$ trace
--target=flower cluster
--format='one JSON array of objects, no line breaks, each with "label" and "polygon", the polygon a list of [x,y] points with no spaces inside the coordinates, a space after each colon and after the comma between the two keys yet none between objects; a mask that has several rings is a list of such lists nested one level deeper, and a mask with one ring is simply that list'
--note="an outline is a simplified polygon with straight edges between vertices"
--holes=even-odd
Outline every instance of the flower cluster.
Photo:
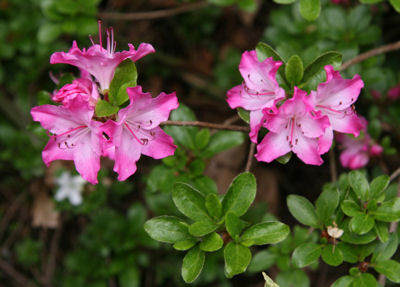
[{"label": "flower cluster", "polygon": [[326,82],[319,84],[316,91],[313,91],[309,94],[295,86],[293,95],[291,99],[279,85],[276,79],[276,73],[282,63],[278,61],[274,61],[272,57],[259,62],[255,51],[243,52],[239,68],[244,82],[228,91],[227,100],[231,108],[242,107],[250,112],[250,139],[257,144],[257,138],[261,125],[270,131],[258,145],[256,157],[259,161],[270,162],[292,151],[306,164],[320,165],[323,161],[320,156],[330,149],[333,139],[333,131],[352,134],[357,137],[362,127],[361,121],[354,111],[353,104],[357,99],[364,84],[357,74],[351,79],[343,79],[338,71],[334,71],[333,66],[325,66],[326,76]]},{"label": "flower cluster", "polygon": [[149,93],[144,93],[140,86],[126,88],[130,102],[128,106],[119,109],[118,113],[107,117],[100,117],[95,114],[96,103],[101,99],[108,100],[108,91],[117,66],[124,60],[128,59],[135,61],[150,53],[156,52],[150,44],[141,44],[137,50],[129,43],[129,51],[115,52],[116,43],[114,40],[112,28],[107,30],[107,49],[103,49],[100,30],[99,44],[94,44],[87,50],[80,50],[75,41],[68,53],[58,51],[52,55],[50,60],[51,64],[60,63],[69,64],[78,67],[81,71],[81,77],[64,86],[53,94],[52,100],[61,105],[44,105],[31,108],[31,114],[34,120],[39,122],[49,133],[50,138],[42,154],[43,160],[47,166],[54,160],[73,160],[77,170],[84,179],[94,184],[97,184],[97,175],[100,168],[100,158],[105,155],[115,161],[114,169],[118,174],[118,180],[124,180],[136,171],[136,163],[142,154],[158,159],[174,154],[175,148],[172,138],[165,133],[159,126],[161,122],[167,120],[171,111],[179,106],[175,93],[168,94],[162,93],[154,99]]}]

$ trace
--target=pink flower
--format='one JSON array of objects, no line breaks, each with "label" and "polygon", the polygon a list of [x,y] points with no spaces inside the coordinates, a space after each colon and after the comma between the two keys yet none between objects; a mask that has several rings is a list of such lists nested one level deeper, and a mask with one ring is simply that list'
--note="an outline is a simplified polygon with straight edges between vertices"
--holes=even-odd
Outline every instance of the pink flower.
[{"label": "pink flower", "polygon": [[322,115],[326,115],[329,119],[330,125],[326,130],[324,136],[320,138],[319,147],[320,154],[327,152],[331,146],[333,138],[333,130],[343,133],[350,133],[357,137],[362,127],[361,122],[357,115],[353,109],[352,106],[357,99],[364,84],[359,75],[355,75],[352,79],[343,79],[338,71],[334,71],[332,66],[325,66],[327,78],[326,82],[319,84],[316,92],[312,91],[310,95],[310,101],[316,111],[320,111]]},{"label": "pink flower", "polygon": [[340,161],[343,167],[351,169],[358,169],[363,167],[368,164],[370,156],[379,156],[383,152],[383,148],[379,145],[375,143],[371,138],[367,132],[367,121],[362,117],[363,134],[356,138],[342,134],[337,134],[336,139],[341,145],[344,150],[340,155]]},{"label": "pink flower", "polygon": [[100,96],[98,90],[97,85],[89,79],[79,78],[74,80],[71,84],[67,84],[53,94],[52,100],[56,102],[62,102],[64,106],[69,106],[71,101],[72,100],[78,97],[82,99],[85,102],[89,103],[89,106],[94,108]]},{"label": "pink flower", "polygon": [[274,107],[276,102],[285,98],[285,91],[281,88],[279,86],[276,80],[276,73],[282,63],[278,61],[274,61],[272,57],[260,62],[257,57],[256,51],[252,50],[253,51],[246,51],[243,53],[239,67],[240,72],[244,80],[242,84],[234,87],[227,92],[227,102],[232,109],[241,107],[250,112],[250,125],[251,131],[249,135],[251,140],[256,143],[258,132],[263,122],[263,109]]},{"label": "pink flower", "polygon": [[130,88],[126,88],[130,99],[130,103],[126,108],[119,110],[117,122],[110,120],[103,125],[102,129],[110,138],[109,144],[105,147],[107,155],[115,160],[114,171],[118,173],[118,180],[124,180],[136,171],[136,163],[142,154],[158,159],[173,155],[176,147],[173,143],[173,139],[162,130],[159,126],[160,123],[168,119],[170,112],[178,107],[178,102],[175,93],[168,94],[162,93],[157,98],[152,98],[150,93],[143,93],[141,86]]},{"label": "pink flower", "polygon": [[398,100],[396,99],[400,98],[400,84],[398,85],[397,85],[393,87],[388,91],[387,96],[390,100]]},{"label": "pink flower", "polygon": [[115,52],[116,44],[114,40],[113,32],[112,28],[107,30],[107,49],[102,48],[101,28],[100,21],[99,23],[99,44],[93,44],[87,51],[86,49],[80,50],[77,45],[76,41],[74,41],[72,47],[68,53],[60,52],[53,53],[50,59],[51,64],[61,63],[70,64],[88,72],[93,76],[94,76],[99,83],[102,91],[108,90],[110,84],[114,75],[115,68],[123,61],[126,59],[130,59],[135,61],[150,53],[156,52],[155,51],[151,44],[142,43],[136,51],[135,48],[132,44],[128,44],[129,51]]},{"label": "pink flower", "polygon": [[102,153],[101,144],[101,134],[100,127],[103,123],[91,120],[95,109],[89,107],[88,103],[80,97],[75,97],[69,101],[68,107],[63,106],[45,105],[39,106],[32,108],[31,113],[34,120],[40,122],[41,125],[52,134],[47,144],[42,153],[43,160],[47,166],[54,160],[73,160],[77,170],[83,178],[93,184],[97,184],[97,174],[100,168],[100,157]]},{"label": "pink flower", "polygon": [[309,105],[306,99],[306,93],[295,86],[293,98],[288,99],[278,110],[266,109],[264,111],[266,120],[264,125],[269,131],[257,148],[258,153],[254,156],[260,161],[270,162],[279,157],[284,155],[292,150],[301,160],[307,164],[319,165],[323,162],[320,156],[318,144],[318,138],[323,135],[325,131],[329,126],[329,121],[328,117],[324,116],[317,112],[313,112],[313,107]]}]

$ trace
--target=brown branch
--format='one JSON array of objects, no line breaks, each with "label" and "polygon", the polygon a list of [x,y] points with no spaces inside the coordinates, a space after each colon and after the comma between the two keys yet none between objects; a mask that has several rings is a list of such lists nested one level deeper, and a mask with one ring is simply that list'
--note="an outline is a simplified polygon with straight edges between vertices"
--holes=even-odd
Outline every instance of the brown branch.
[{"label": "brown branch", "polygon": [[400,167],[396,169],[390,176],[390,181],[394,180],[396,177],[400,175]]},{"label": "brown branch", "polygon": [[353,65],[360,62],[377,55],[386,53],[392,51],[399,50],[400,48],[400,41],[378,47],[361,54],[347,61],[341,66],[340,70],[344,70]]},{"label": "brown branch", "polygon": [[180,14],[189,12],[200,9],[210,4],[205,1],[201,1],[203,2],[198,2],[180,6],[174,8],[161,10],[152,11],[144,12],[124,13],[114,12],[100,12],[98,15],[100,18],[109,20],[132,21],[145,20],[149,20],[162,18],[171,17]]},{"label": "brown branch", "polygon": [[177,121],[167,120],[169,121],[165,121],[160,124],[162,126],[166,126],[170,125],[175,126],[194,126],[213,129],[226,130],[236,131],[245,132],[250,132],[250,128],[248,126],[228,125],[211,123],[207,122],[195,121]]},{"label": "brown branch", "polygon": [[251,142],[249,149],[248,157],[247,160],[245,170],[245,172],[251,171],[250,170],[252,164],[252,161],[254,156],[255,148],[255,143],[253,142]]},{"label": "brown branch", "polygon": [[0,260],[0,269],[2,270],[17,282],[19,286],[25,286],[29,287],[34,286],[32,282],[21,273],[15,269],[9,264],[5,261],[1,259]]}]

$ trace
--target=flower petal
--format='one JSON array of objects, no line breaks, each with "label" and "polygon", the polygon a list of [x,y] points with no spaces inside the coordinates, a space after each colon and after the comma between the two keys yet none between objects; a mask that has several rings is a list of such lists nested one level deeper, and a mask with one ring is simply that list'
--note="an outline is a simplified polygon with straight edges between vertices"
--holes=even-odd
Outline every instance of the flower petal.
[{"label": "flower petal", "polygon": [[301,130],[294,128],[294,138],[296,139],[293,143],[292,150],[304,163],[314,165],[322,165],[323,161],[318,150],[318,139],[314,138],[309,138],[301,134]]},{"label": "flower petal", "polygon": [[148,132],[147,137],[144,137],[143,133],[140,134],[140,138],[148,138],[144,145],[142,146],[141,151],[144,155],[149,156],[155,159],[160,159],[174,154],[176,147],[173,143],[173,138],[164,132],[160,127],[156,127]]},{"label": "flower petal", "polygon": [[328,152],[332,145],[333,139],[333,131],[331,127],[328,127],[325,131],[323,135],[318,139],[318,146],[319,146],[318,150],[319,154],[323,154],[327,152]]},{"label": "flower petal", "polygon": [[287,136],[284,132],[278,133],[269,132],[263,139],[260,144],[257,145],[257,153],[255,156],[258,161],[271,162],[277,158],[286,154],[291,150],[288,142],[285,137]]}]

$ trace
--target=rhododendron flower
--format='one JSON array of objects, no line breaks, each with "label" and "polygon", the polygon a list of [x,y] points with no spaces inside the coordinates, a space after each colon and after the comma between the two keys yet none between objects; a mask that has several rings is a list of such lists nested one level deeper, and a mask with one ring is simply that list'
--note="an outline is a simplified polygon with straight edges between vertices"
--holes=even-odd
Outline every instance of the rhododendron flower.
[{"label": "rhododendron flower", "polygon": [[74,41],[72,46],[68,53],[62,52],[57,52],[52,54],[50,60],[51,64],[61,63],[70,64],[88,72],[93,76],[94,76],[99,83],[102,91],[108,90],[116,68],[120,63],[126,59],[131,59],[132,61],[136,61],[146,55],[155,51],[151,44],[143,43],[140,44],[137,50],[135,48],[132,44],[128,44],[129,51],[115,52],[116,46],[116,42],[115,42],[112,28],[107,30],[107,49],[104,49],[102,45],[101,30],[101,26],[99,21],[99,44],[93,44],[87,51],[86,49],[80,50],[77,45],[76,41]]},{"label": "rhododendron flower", "polygon": [[397,85],[393,87],[388,91],[387,96],[390,100],[398,100],[396,99],[400,98],[400,84],[398,85]]},{"label": "rhododendron flower", "polygon": [[322,115],[326,115],[329,119],[330,125],[326,130],[324,136],[320,138],[319,149],[320,155],[326,152],[331,148],[333,137],[333,130],[343,133],[350,133],[357,137],[362,127],[361,121],[353,109],[352,106],[357,99],[364,84],[359,75],[355,75],[352,79],[343,79],[338,71],[334,71],[333,66],[325,66],[327,78],[326,82],[319,84],[316,92],[312,91],[310,95],[310,101],[314,107],[314,110],[320,111]]},{"label": "rhododendron flower", "polygon": [[227,102],[232,109],[240,107],[246,110],[250,111],[250,125],[251,131],[249,135],[251,140],[256,143],[258,132],[263,122],[263,109],[274,107],[276,102],[285,98],[285,91],[281,88],[279,86],[276,80],[276,73],[282,63],[278,61],[274,61],[272,57],[260,62],[257,57],[256,51],[252,50],[253,51],[246,51],[243,53],[239,67],[240,72],[244,80],[242,84],[234,87],[227,92]]},{"label": "rhododendron flower", "polygon": [[100,96],[99,95],[98,89],[95,83],[89,79],[79,78],[74,80],[71,84],[67,84],[53,94],[52,100],[56,102],[62,102],[64,106],[69,106],[71,100],[75,99],[77,97],[81,98],[84,101],[89,103],[89,106],[94,108]]},{"label": "rhododendron flower", "polygon": [[340,155],[340,161],[343,167],[351,169],[358,169],[363,167],[368,164],[370,156],[379,156],[383,152],[383,148],[379,145],[375,143],[371,138],[367,132],[367,121],[362,117],[363,130],[363,134],[356,138],[342,134],[337,134],[336,139],[341,145],[344,150]]},{"label": "rhododendron flower", "polygon": [[82,196],[83,188],[86,182],[80,175],[73,176],[68,172],[62,172],[61,176],[57,177],[56,182],[59,187],[55,195],[55,199],[58,201],[61,201],[67,198],[71,204],[75,206],[82,204]]},{"label": "rhododendron flower", "polygon": [[159,126],[160,123],[168,119],[170,112],[178,107],[178,102],[175,93],[168,94],[162,93],[157,98],[152,98],[150,93],[143,93],[141,86],[130,88],[126,88],[130,99],[130,104],[125,108],[120,110],[118,114],[118,121],[108,120],[102,127],[103,132],[107,134],[110,138],[106,151],[107,155],[115,160],[114,171],[118,173],[118,179],[122,181],[126,179],[136,171],[136,163],[142,154],[158,159],[173,155],[176,147],[173,143],[172,137],[166,134]]},{"label": "rhododendron flower", "polygon": [[305,92],[295,87],[293,98],[288,99],[279,109],[265,109],[264,111],[266,120],[264,126],[270,131],[257,147],[258,153],[254,156],[260,161],[270,162],[277,158],[286,154],[292,150],[301,160],[307,164],[319,165],[323,162],[320,156],[318,144],[318,138],[323,135],[325,131],[329,126],[329,121],[328,117],[314,111],[312,106],[307,101]]},{"label": "rhododendron flower", "polygon": [[69,106],[44,105],[31,108],[31,114],[34,120],[39,122],[47,130],[51,133],[50,138],[42,153],[43,160],[47,166],[54,160],[73,160],[77,170],[82,176],[86,180],[94,184],[97,184],[97,174],[100,168],[100,157],[102,153],[101,142],[101,134],[100,127],[103,123],[92,120],[94,109],[89,106],[89,103],[80,97],[75,97],[69,101]]}]

